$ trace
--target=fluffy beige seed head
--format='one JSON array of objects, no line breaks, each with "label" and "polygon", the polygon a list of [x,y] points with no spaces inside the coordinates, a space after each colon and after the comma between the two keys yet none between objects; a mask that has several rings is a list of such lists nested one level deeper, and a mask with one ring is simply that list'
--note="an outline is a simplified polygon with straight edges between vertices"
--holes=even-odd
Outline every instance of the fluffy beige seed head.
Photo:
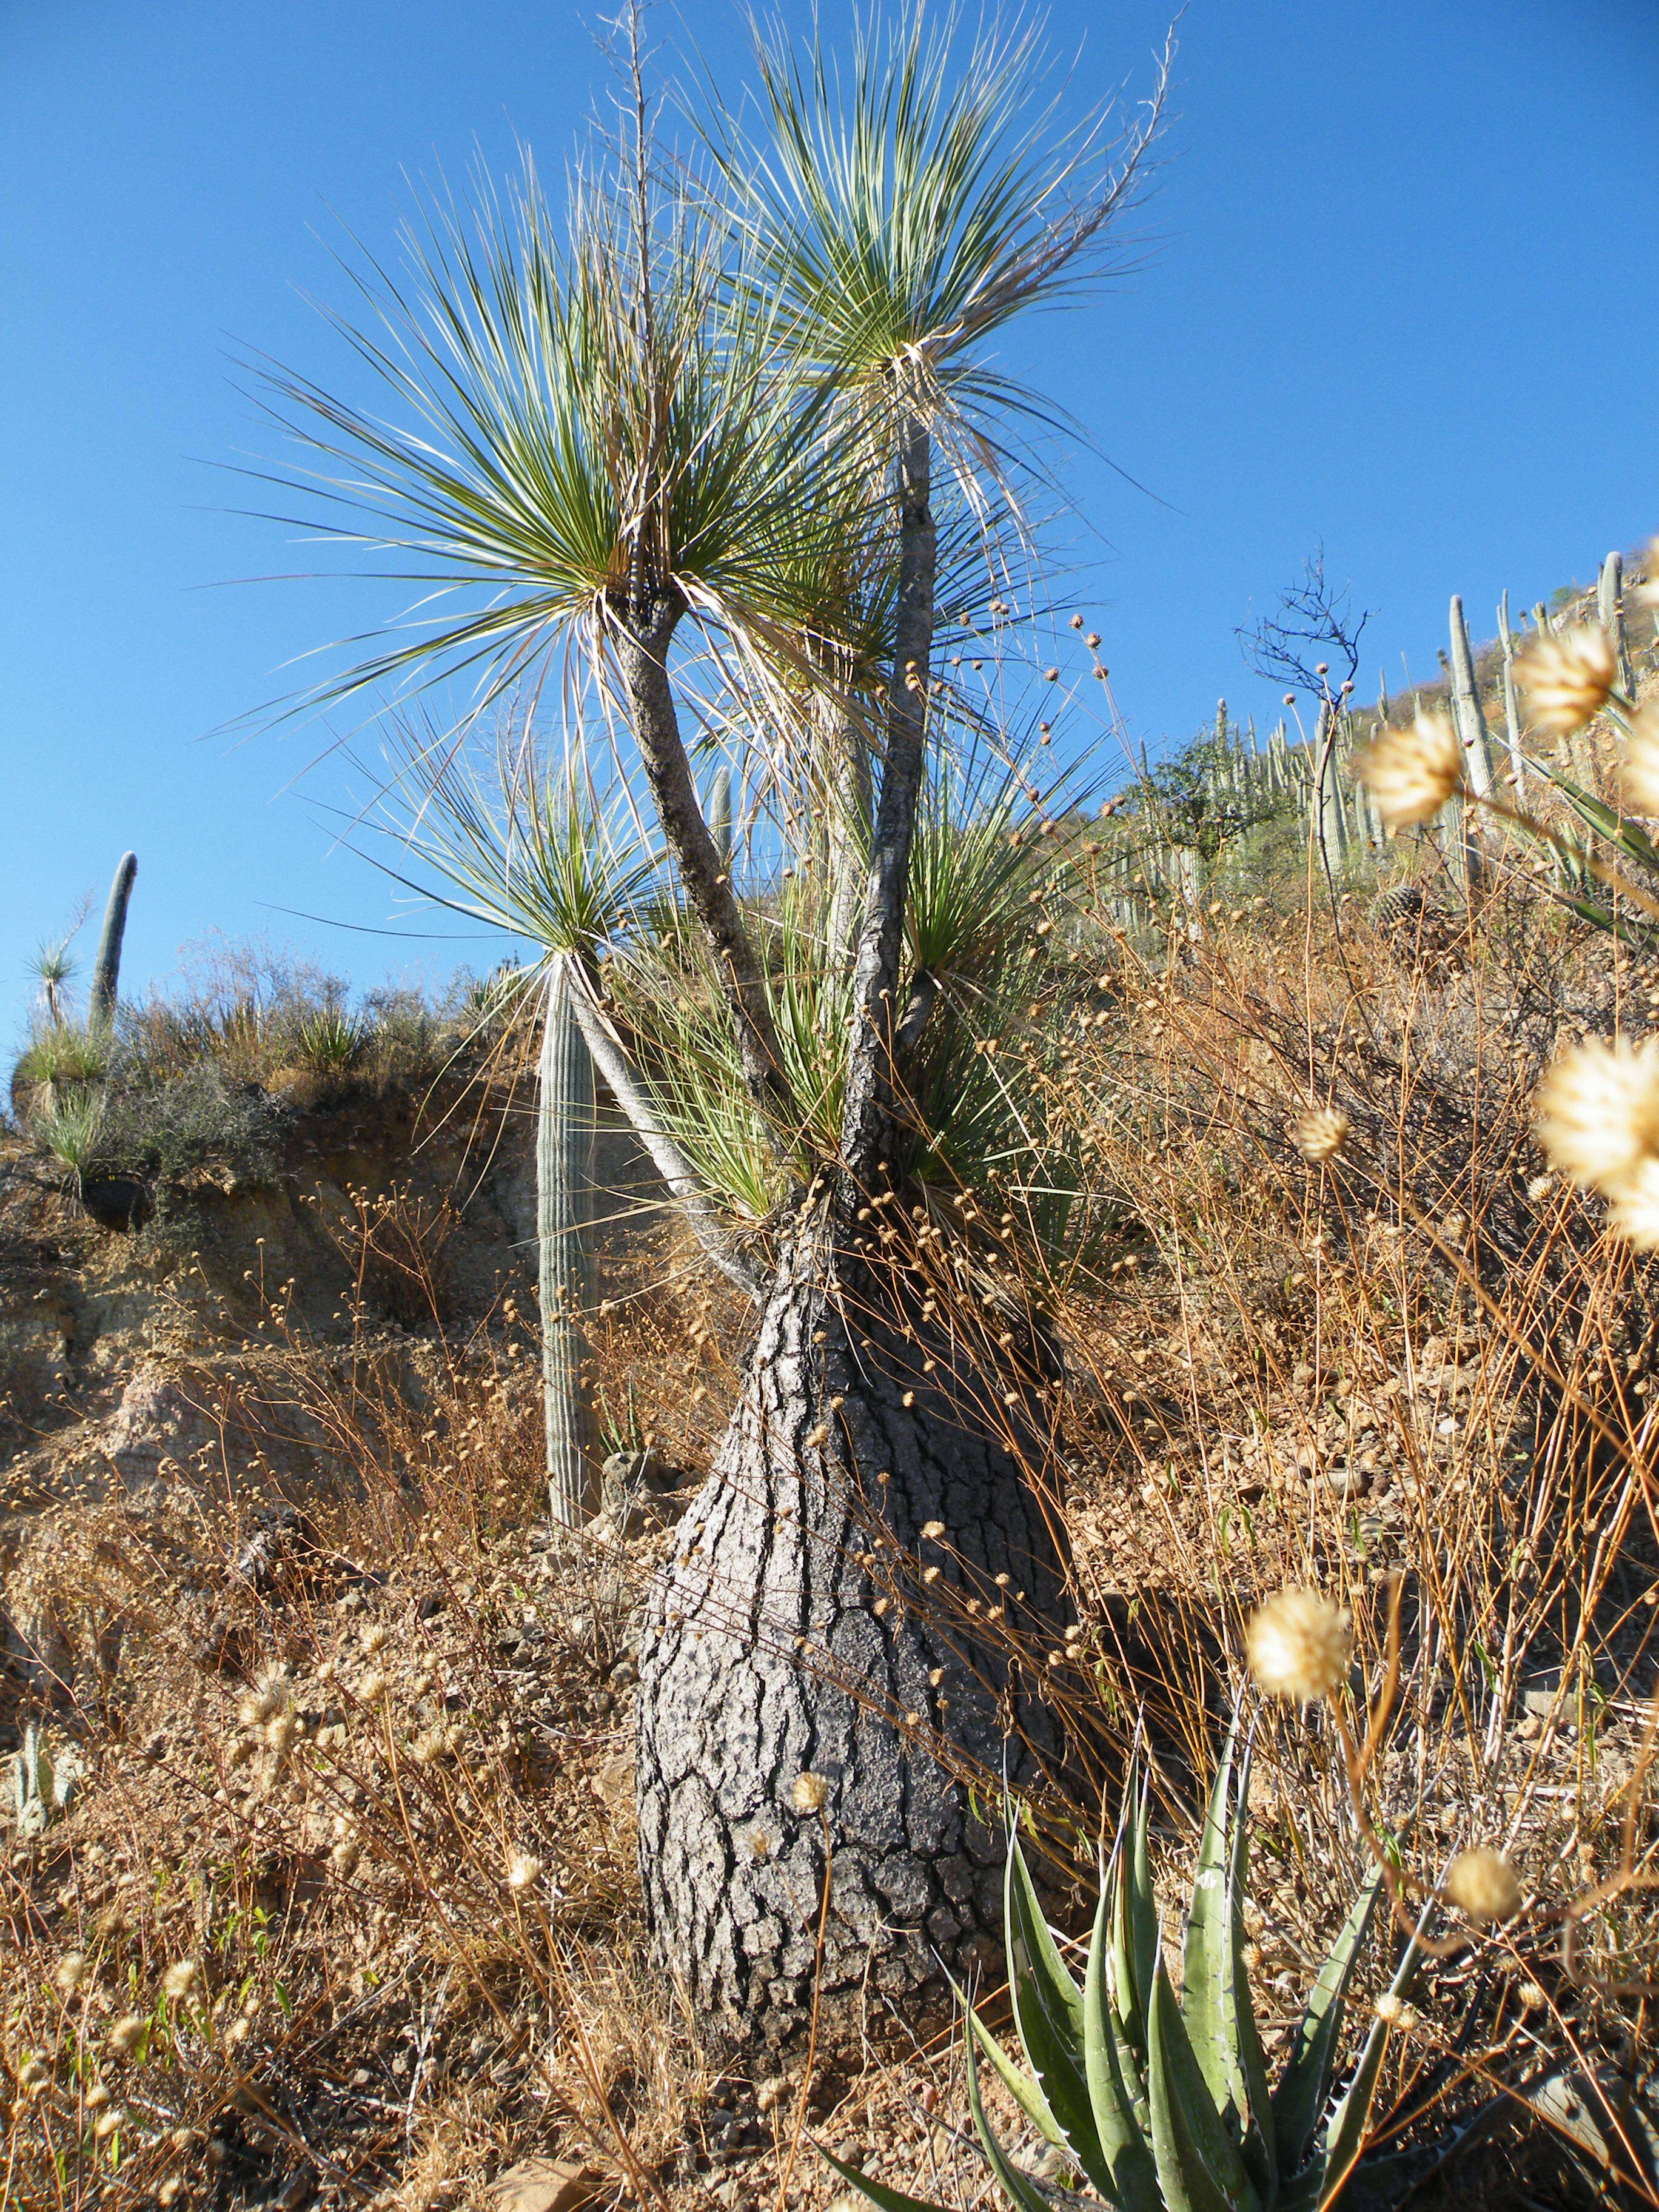
[{"label": "fluffy beige seed head", "polygon": [[359,1681],[357,1693],[362,1703],[371,1705],[378,1703],[385,1694],[387,1686],[385,1675],[378,1670],[372,1670]]},{"label": "fluffy beige seed head", "polygon": [[791,1805],[797,1814],[805,1816],[819,1812],[827,1799],[827,1784],[823,1777],[811,1771],[803,1771],[794,1778],[790,1792]]},{"label": "fluffy beige seed head", "polygon": [[1287,1587],[1271,1595],[1252,1617],[1246,1632],[1247,1660],[1254,1680],[1265,1693],[1306,1703],[1328,1696],[1343,1679],[1348,1664],[1350,1629],[1347,1614],[1332,1601],[1316,1591]]},{"label": "fluffy beige seed head", "polygon": [[1527,696],[1533,728],[1544,736],[1565,736],[1580,728],[1601,709],[1614,685],[1618,673],[1613,646],[1598,624],[1587,624],[1555,635],[1546,634],[1533,640],[1515,659],[1516,678]]},{"label": "fluffy beige seed head", "polygon": [[924,1539],[937,1540],[942,1539],[945,1533],[945,1525],[942,1521],[933,1519],[923,1524],[921,1533]]},{"label": "fluffy beige seed head", "polygon": [[1444,1888],[1450,1901],[1472,1920],[1492,1923],[1510,1919],[1519,1911],[1522,1900],[1521,1883],[1508,1859],[1489,1847],[1478,1846],[1460,1853],[1448,1870]]},{"label": "fluffy beige seed head", "polygon": [[539,1857],[526,1852],[514,1852],[508,1862],[507,1885],[513,1891],[519,1892],[532,1887],[543,1871],[543,1863]]},{"label": "fluffy beige seed head", "polygon": [[1638,1047],[1621,1038],[1611,1043],[1594,1039],[1559,1054],[1547,1075],[1537,1098],[1536,1133],[1553,1165],[1583,1187],[1618,1196],[1646,1160],[1659,1156],[1659,1042],[1646,1039]]},{"label": "fluffy beige seed head", "polygon": [[1349,1116],[1338,1107],[1328,1106],[1312,1109],[1292,1123],[1290,1133],[1297,1151],[1311,1164],[1323,1164],[1340,1153],[1350,1132]]},{"label": "fluffy beige seed head", "polygon": [[197,1980],[200,1970],[197,1961],[186,1959],[176,1962],[167,1969],[161,1984],[163,1992],[169,2000],[176,2002],[188,1996]]},{"label": "fluffy beige seed head", "polygon": [[1409,728],[1385,727],[1356,760],[1355,774],[1369,790],[1387,828],[1395,830],[1428,820],[1463,786],[1466,766],[1464,749],[1449,717],[1419,712]]},{"label": "fluffy beige seed head", "polygon": [[106,2037],[106,2045],[112,2057],[121,2061],[130,2057],[145,2033],[148,2023],[143,2016],[134,2014],[122,2016],[111,2025]]},{"label": "fluffy beige seed head", "polygon": [[1609,1200],[1608,1224],[1627,1239],[1637,1250],[1645,1252],[1659,1249],[1659,1159],[1646,1158],[1629,1175]]},{"label": "fluffy beige seed head", "polygon": [[1650,818],[1659,817],[1659,704],[1650,700],[1633,718],[1624,744],[1620,763],[1620,784],[1631,810]]},{"label": "fluffy beige seed head", "polygon": [[54,1975],[55,1984],[60,1994],[67,1998],[72,1996],[79,1989],[86,1973],[86,1962],[84,1954],[79,1952],[71,1952],[65,1954],[60,1961]]}]

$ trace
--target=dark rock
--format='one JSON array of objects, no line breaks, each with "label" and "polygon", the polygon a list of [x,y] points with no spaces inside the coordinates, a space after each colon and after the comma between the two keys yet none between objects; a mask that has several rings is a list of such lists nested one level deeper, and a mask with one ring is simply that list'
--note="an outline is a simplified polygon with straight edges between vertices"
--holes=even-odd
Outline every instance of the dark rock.
[{"label": "dark rock", "polygon": [[142,1182],[130,1177],[94,1175],[82,1177],[78,1194],[83,1211],[103,1229],[128,1234],[144,1226],[151,1218],[154,1209],[150,1192]]}]

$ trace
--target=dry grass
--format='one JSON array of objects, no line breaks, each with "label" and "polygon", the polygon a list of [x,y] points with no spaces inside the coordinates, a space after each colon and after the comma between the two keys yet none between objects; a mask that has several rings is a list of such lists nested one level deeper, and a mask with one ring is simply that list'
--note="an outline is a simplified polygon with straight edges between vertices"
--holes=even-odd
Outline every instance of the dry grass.
[{"label": "dry grass", "polygon": [[[1284,1582],[1328,1588],[1351,1607],[1369,1697],[1384,1683],[1389,1590],[1402,1592],[1401,1675],[1358,1797],[1412,1898],[1468,1843],[1498,1843],[1522,1870],[1528,1905],[1504,1931],[1457,1938],[1424,1975],[1416,2028],[1394,2037],[1376,2117],[1384,2136],[1429,2148],[1417,2201],[1560,2203],[1578,2184],[1543,2127],[1483,2176],[1434,2148],[1516,2128],[1516,2094],[1565,2069],[1595,2112],[1594,2076],[1644,2075],[1650,1976],[1659,1972],[1645,1802],[1659,1564],[1649,1470],[1654,1330],[1652,1271],[1605,1234],[1595,1208],[1545,1176],[1529,1133],[1530,1092],[1559,1035],[1634,1021],[1651,980],[1608,940],[1571,935],[1518,884],[1419,958],[1322,908],[1212,914],[1201,943],[1133,948],[1101,929],[1086,945],[1064,1097],[1089,1144],[1108,1256],[1044,1314],[1068,1365],[1059,1432],[1080,1630],[1052,1680],[1104,1804],[1054,1797],[1044,1833],[1079,1906],[1091,1892],[1093,1837],[1139,1714],[1151,1721],[1159,1792],[1159,1893],[1170,1930],[1189,1875],[1196,1804],[1241,1674],[1243,1620]],[[323,1433],[338,1482],[287,1530],[259,1536],[231,1465],[132,1510],[115,1503],[65,1516],[55,1571],[76,1662],[52,1725],[90,1747],[97,1772],[85,1799],[7,1865],[7,2186],[16,2205],[149,2204],[175,2178],[180,2202],[473,2203],[491,2174],[537,2148],[592,2166],[611,2200],[763,2205],[783,2193],[797,2119],[899,2187],[979,2203],[955,2047],[907,2043],[900,2021],[807,2081],[719,2074],[647,1949],[633,1856],[630,1715],[638,1606],[662,1539],[541,1546],[541,1431],[533,1337],[516,1309],[457,1324],[441,1293],[443,1221],[390,1199],[349,1209],[336,1232],[431,1346],[417,1404],[406,1358],[352,1310],[334,1340],[307,1341],[277,1285],[266,1296],[267,1418]],[[1262,1712],[1255,1786],[1255,1972],[1272,2043],[1282,2036],[1366,1860],[1330,1715]],[[616,1442],[648,1437],[672,1465],[703,1469],[736,1393],[746,1323],[668,1236],[615,1272],[594,1326],[594,1387]],[[1286,1131],[1313,1104],[1340,1106],[1350,1129],[1334,1159],[1310,1166]],[[821,2204],[836,2191],[803,2148],[787,2201]],[[109,2052],[110,2025],[131,2013],[149,2032],[125,2063]],[[189,1958],[200,1978],[177,2002],[159,1995],[167,1967]],[[67,1996],[53,1978],[70,1952],[87,1968]]]}]

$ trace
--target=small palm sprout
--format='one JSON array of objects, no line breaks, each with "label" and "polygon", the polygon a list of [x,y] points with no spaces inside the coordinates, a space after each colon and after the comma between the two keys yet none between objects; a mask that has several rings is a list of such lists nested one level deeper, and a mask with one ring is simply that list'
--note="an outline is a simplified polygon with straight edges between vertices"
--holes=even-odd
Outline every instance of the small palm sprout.
[{"label": "small palm sprout", "polygon": [[1268,1598],[1252,1617],[1246,1632],[1247,1660],[1252,1677],[1263,1693],[1307,1704],[1328,1697],[1345,1678],[1349,1662],[1351,1626],[1347,1613],[1322,1594],[1304,1589],[1285,1588]]},{"label": "small palm sprout", "polygon": [[1534,639],[1516,659],[1516,678],[1529,701],[1533,726],[1543,735],[1553,737],[1570,735],[1589,721],[1608,701],[1617,682],[1618,668],[1613,645],[1599,624],[1586,624],[1557,635],[1545,635]]},{"label": "small palm sprout", "polygon": [[1369,790],[1387,828],[1392,831],[1430,820],[1463,787],[1466,766],[1463,748],[1451,721],[1445,715],[1419,712],[1409,728],[1385,728],[1358,757],[1354,773]]}]

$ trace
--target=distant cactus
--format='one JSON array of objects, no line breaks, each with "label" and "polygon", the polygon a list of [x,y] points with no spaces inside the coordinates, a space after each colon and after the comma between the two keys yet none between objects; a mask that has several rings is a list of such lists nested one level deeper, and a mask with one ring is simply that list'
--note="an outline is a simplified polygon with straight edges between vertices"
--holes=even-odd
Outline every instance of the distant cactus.
[{"label": "distant cactus", "polygon": [[130,851],[124,855],[114,875],[91,980],[88,1013],[89,1021],[106,1026],[112,1025],[117,1005],[118,972],[129,902],[137,866],[136,854]]},{"label": "distant cactus", "polygon": [[1503,659],[1503,677],[1506,736],[1511,763],[1511,776],[1517,804],[1524,803],[1526,793],[1526,771],[1514,670],[1515,647],[1509,614],[1508,590],[1502,594],[1498,612]]},{"label": "distant cactus", "polygon": [[734,846],[732,777],[730,767],[723,764],[716,769],[711,783],[708,811],[709,831],[723,870],[729,875]]},{"label": "distant cactus", "polygon": [[1453,594],[1450,600],[1450,654],[1454,717],[1469,762],[1469,781],[1477,797],[1485,797],[1495,782],[1495,766],[1491,741],[1475,676],[1468,631],[1460,595]]},{"label": "distant cactus", "polygon": [[1634,696],[1635,678],[1628,647],[1622,589],[1622,559],[1616,550],[1607,554],[1598,580],[1598,615],[1602,628],[1616,648],[1620,684],[1627,696]]},{"label": "distant cactus", "polygon": [[586,1344],[585,1321],[594,1303],[595,1275],[590,1224],[595,1095],[593,1064],[578,1025],[572,998],[571,954],[556,955],[550,982],[541,1058],[536,1153],[539,1271],[547,1473],[550,1515],[556,1525],[574,1529],[592,1516],[599,1501],[599,1468],[592,1405],[583,1392],[581,1370]]}]

